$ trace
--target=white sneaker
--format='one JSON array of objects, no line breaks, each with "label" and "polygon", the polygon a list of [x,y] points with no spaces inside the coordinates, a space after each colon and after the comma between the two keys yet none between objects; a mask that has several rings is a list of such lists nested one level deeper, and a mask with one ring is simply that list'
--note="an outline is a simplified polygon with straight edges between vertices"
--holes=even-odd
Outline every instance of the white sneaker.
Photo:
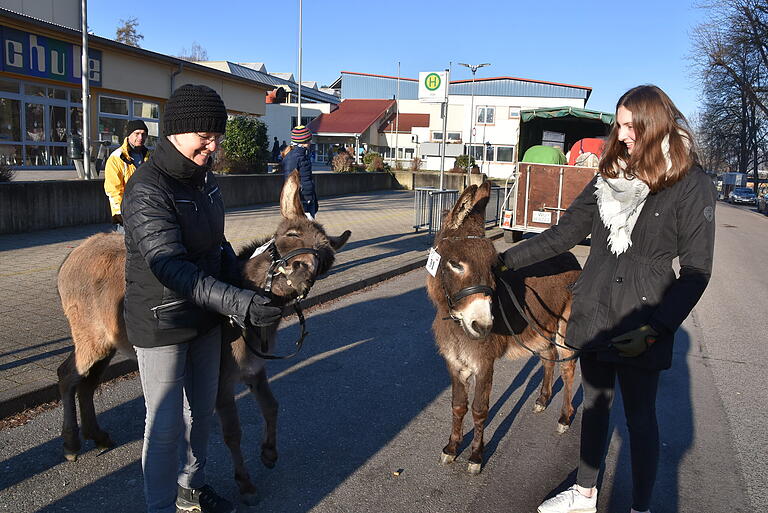
[{"label": "white sneaker", "polygon": [[543,502],[538,508],[538,513],[596,513],[597,492],[593,493],[592,497],[586,497],[577,490],[576,485],[573,486],[553,497]]}]

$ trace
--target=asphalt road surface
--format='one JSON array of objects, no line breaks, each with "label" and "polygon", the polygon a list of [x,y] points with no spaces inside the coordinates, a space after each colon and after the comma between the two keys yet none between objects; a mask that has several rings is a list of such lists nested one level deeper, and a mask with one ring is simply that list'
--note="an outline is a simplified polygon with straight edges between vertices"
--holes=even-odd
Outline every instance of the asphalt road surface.
[{"label": "asphalt road surface", "polygon": [[[531,413],[542,373],[534,359],[497,362],[486,439],[486,464],[480,476],[466,473],[466,452],[450,467],[437,462],[450,430],[450,382],[429,330],[434,313],[424,290],[425,271],[418,270],[315,309],[308,316],[309,337],[299,359],[269,364],[272,385],[280,403],[279,462],[273,471],[260,466],[258,452],[261,422],[252,398],[242,393],[238,403],[243,424],[247,463],[262,497],[255,507],[240,505],[240,511],[295,513],[380,512],[533,512],[544,498],[570,485],[575,475],[581,414],[581,389],[575,395],[577,411],[572,430],[561,436],[555,431],[561,395],[558,381],[551,408],[540,414]],[[765,420],[768,416],[768,382],[766,378],[765,321],[768,290],[765,266],[767,217],[720,203],[717,213],[718,232],[715,275],[705,296],[677,335],[674,368],[662,375],[658,405],[662,447],[660,470],[652,512],[759,512],[766,507],[766,450]],[[99,456],[89,443],[79,461],[67,464],[61,456],[60,407],[40,414],[23,426],[0,431],[0,512],[143,512],[140,457],[144,410],[139,381],[134,377],[103,386],[96,399],[103,428],[110,432],[118,447]],[[614,431],[601,484],[599,511],[630,511],[629,455],[621,403],[617,400]],[[212,437],[207,481],[227,497],[237,498],[228,452],[217,429]],[[297,333],[290,324],[281,331],[281,340],[288,341]]]}]

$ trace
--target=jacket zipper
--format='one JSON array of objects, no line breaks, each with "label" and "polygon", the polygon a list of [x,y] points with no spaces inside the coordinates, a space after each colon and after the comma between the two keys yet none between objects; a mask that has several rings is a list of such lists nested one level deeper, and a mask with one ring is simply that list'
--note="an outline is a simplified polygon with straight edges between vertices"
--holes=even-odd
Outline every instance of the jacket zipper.
[{"label": "jacket zipper", "polygon": [[194,206],[196,213],[198,210],[198,208],[195,202],[191,200],[182,199],[178,199],[177,198],[176,203],[186,203],[190,204]]},{"label": "jacket zipper", "polygon": [[213,199],[213,194],[214,194],[219,191],[219,187],[217,185],[215,188],[208,193],[208,196],[211,204],[213,204],[214,200]]},{"label": "jacket zipper", "polygon": [[165,309],[187,302],[187,299],[182,299],[171,302],[163,304],[153,307],[150,309],[153,313],[154,316],[157,320],[158,316],[158,312]]}]

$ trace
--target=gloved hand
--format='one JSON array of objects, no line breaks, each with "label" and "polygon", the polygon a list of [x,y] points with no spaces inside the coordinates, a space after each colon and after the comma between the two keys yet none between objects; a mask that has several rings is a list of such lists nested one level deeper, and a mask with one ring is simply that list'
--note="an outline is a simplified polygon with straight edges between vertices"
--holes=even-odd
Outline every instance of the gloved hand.
[{"label": "gloved hand", "polygon": [[263,327],[277,323],[281,317],[283,308],[269,305],[269,299],[257,294],[252,300],[247,312],[247,320],[252,326]]},{"label": "gloved hand", "polygon": [[640,328],[627,332],[612,339],[613,346],[618,350],[621,356],[626,357],[636,357],[640,355],[656,342],[658,334],[650,325],[643,325]]},{"label": "gloved hand", "polygon": [[121,214],[116,214],[112,216],[112,224],[114,224],[122,226],[123,224],[123,218]]}]

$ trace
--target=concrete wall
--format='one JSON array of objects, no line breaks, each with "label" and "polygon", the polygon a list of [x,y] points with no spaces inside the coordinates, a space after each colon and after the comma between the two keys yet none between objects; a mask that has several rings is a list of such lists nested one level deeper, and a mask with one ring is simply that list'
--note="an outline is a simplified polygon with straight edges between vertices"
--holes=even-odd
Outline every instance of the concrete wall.
[{"label": "concrete wall", "polygon": [[[440,174],[434,172],[393,171],[392,175],[401,188],[410,190],[421,187],[429,187],[438,188],[439,184]],[[468,179],[466,174],[445,173],[444,178],[444,187],[447,189],[453,189],[463,191],[466,186],[473,184],[480,184],[487,179],[484,174],[477,174],[469,175]]]},{"label": "concrete wall", "polygon": [[[110,219],[108,202],[103,189],[103,180],[87,181],[52,181],[0,183],[0,234],[16,233],[87,224],[108,223]],[[218,175],[218,179],[226,206],[232,208],[264,203],[277,203],[283,180],[282,175]],[[359,193],[376,190],[398,188],[397,181],[388,173],[366,173],[326,174],[315,174],[316,189],[319,197]]]}]

